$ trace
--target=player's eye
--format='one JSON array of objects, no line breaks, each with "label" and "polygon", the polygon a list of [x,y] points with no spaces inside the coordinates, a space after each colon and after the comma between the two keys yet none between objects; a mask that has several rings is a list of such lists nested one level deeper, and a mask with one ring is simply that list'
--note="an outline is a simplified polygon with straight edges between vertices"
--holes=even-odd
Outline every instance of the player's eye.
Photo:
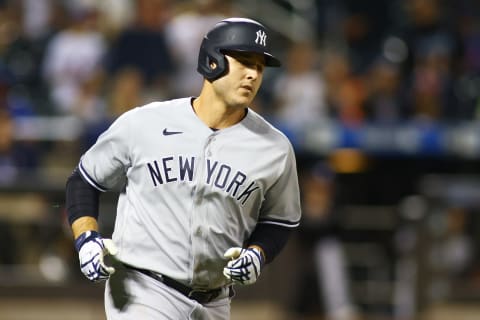
[{"label": "player's eye", "polygon": [[261,72],[263,71],[264,67],[263,63],[260,62],[256,59],[250,59],[246,58],[244,59],[240,59],[238,60],[240,63],[246,67],[253,69],[255,69]]}]

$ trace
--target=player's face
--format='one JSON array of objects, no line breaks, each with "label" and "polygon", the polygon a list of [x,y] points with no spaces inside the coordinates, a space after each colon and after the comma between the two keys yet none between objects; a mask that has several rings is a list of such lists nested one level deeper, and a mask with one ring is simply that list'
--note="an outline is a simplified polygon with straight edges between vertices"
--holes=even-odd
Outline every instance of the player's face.
[{"label": "player's face", "polygon": [[263,54],[242,52],[227,52],[226,56],[228,63],[228,73],[224,76],[214,81],[214,86],[217,93],[225,102],[228,106],[237,107],[244,107],[249,106],[256,95],[262,82],[265,65],[265,59]]}]

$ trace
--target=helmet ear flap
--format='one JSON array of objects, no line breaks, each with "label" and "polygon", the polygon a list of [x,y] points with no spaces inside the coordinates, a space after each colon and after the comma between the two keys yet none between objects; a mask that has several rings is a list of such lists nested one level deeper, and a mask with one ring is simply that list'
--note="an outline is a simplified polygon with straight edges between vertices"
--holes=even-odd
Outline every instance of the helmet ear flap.
[{"label": "helmet ear flap", "polygon": [[218,78],[224,74],[228,71],[228,65],[227,60],[224,54],[218,49],[216,49],[209,45],[205,40],[200,49],[199,56],[197,71],[204,76],[207,80],[212,81]]},{"label": "helmet ear flap", "polygon": [[228,72],[228,61],[224,54],[225,53],[215,51],[216,54],[209,56],[209,67],[212,73],[211,77],[207,78],[208,80],[212,81],[220,77]]}]

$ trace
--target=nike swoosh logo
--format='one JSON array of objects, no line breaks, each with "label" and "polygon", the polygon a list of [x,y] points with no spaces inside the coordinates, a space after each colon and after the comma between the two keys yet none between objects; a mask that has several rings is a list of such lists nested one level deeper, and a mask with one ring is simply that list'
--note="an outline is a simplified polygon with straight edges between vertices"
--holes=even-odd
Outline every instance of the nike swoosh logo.
[{"label": "nike swoosh logo", "polygon": [[180,134],[184,132],[176,131],[168,131],[166,127],[163,131],[163,135],[166,136],[178,134]]}]

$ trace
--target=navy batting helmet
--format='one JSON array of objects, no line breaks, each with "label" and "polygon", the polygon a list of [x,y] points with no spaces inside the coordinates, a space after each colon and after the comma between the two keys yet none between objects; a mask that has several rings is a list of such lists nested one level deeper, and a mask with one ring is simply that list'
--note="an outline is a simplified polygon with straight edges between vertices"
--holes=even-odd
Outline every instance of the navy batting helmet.
[{"label": "navy batting helmet", "polygon": [[[203,39],[199,52],[197,71],[207,79],[212,81],[218,78],[228,71],[228,65],[223,51],[232,51],[253,52],[263,54],[265,58],[266,66],[277,67],[281,65],[280,61],[270,53],[268,34],[266,28],[260,23],[254,20],[243,18],[230,18],[218,22],[206,35]],[[212,61],[216,64],[216,68],[211,68]]]}]

